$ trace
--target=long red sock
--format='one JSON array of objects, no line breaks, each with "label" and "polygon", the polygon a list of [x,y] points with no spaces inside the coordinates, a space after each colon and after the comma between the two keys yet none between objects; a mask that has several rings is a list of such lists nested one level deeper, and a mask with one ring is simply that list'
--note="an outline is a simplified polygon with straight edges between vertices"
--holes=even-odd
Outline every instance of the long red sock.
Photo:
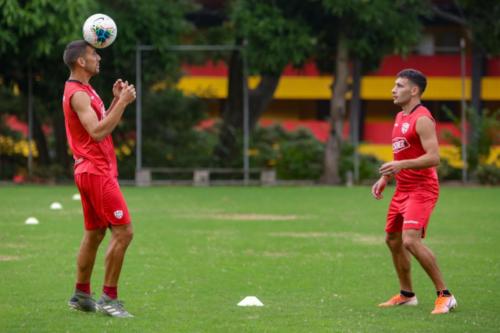
[{"label": "long red sock", "polygon": [[90,284],[91,283],[76,283],[76,287],[75,285],[76,290],[78,290],[85,293],[89,294],[91,293]]},{"label": "long red sock", "polygon": [[117,297],[117,286],[112,287],[110,286],[103,286],[103,293],[105,294],[112,299],[116,299]]}]

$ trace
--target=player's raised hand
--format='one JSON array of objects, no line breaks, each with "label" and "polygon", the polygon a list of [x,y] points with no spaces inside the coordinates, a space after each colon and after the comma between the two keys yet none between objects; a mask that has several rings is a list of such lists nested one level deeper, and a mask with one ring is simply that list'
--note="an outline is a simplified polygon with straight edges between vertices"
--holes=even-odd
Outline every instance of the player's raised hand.
[{"label": "player's raised hand", "polygon": [[113,90],[112,88],[113,94],[113,95],[115,98],[119,98],[121,92],[124,86],[124,81],[123,83],[122,79],[117,79],[113,85]]},{"label": "player's raised hand", "polygon": [[136,98],[136,91],[134,85],[129,85],[127,81],[126,80],[124,84],[123,82],[123,87],[121,91],[119,96],[120,100],[127,104],[129,104],[133,102]]}]

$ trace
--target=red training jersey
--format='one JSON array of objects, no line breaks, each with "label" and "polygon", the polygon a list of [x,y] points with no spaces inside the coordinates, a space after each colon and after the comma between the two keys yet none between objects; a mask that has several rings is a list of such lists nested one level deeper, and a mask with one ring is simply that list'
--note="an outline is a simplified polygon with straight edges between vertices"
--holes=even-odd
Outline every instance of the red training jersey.
[{"label": "red training jersey", "polygon": [[[402,111],[397,114],[392,134],[392,140],[393,156],[394,160],[405,160],[418,158],[426,153],[422,146],[419,135],[416,130],[416,122],[421,117],[427,117],[435,121],[428,109],[421,105],[417,105],[407,116]],[[439,190],[439,186],[436,167],[421,169],[403,169],[395,175],[397,185],[397,189],[404,191],[411,191],[424,188],[436,192]]]},{"label": "red training jersey", "polygon": [[75,80],[68,80],[65,84],[63,100],[63,108],[65,120],[65,124],[68,143],[72,151],[75,162],[74,169],[74,174],[87,173],[98,175],[109,175],[114,177],[118,177],[116,156],[111,135],[106,136],[103,140],[97,141],[92,138],[81,123],[77,114],[72,108],[71,103],[71,99],[74,94],[79,91],[85,92],[89,95],[91,102],[91,106],[100,122],[106,115],[105,105],[99,96],[89,84],[84,84]]}]

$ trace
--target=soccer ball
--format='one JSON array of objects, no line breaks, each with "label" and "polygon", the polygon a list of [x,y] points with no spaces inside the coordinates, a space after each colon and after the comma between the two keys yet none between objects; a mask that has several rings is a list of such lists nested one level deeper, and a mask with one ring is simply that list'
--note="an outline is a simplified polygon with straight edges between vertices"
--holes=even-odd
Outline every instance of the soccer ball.
[{"label": "soccer ball", "polygon": [[114,21],[108,15],[98,13],[91,16],[86,20],[83,26],[83,34],[84,40],[93,46],[93,47],[101,49],[109,46],[113,43],[116,38],[117,34],[117,27]]}]

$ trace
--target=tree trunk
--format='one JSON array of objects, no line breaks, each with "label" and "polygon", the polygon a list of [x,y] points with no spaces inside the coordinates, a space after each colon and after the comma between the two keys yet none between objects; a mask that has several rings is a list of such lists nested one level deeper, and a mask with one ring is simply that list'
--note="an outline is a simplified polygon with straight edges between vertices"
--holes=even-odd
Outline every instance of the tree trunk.
[{"label": "tree trunk", "polygon": [[229,67],[228,91],[227,100],[222,113],[222,123],[219,135],[219,141],[215,149],[215,154],[218,160],[219,164],[226,166],[237,159],[238,151],[236,146],[237,140],[237,132],[242,129],[243,125],[243,61],[241,52],[237,51],[233,51],[230,58]]},{"label": "tree trunk", "polygon": [[[243,102],[243,60],[240,51],[233,51],[229,65],[229,71],[228,94],[227,101],[223,110],[222,119],[222,124],[219,136],[219,142],[215,149],[215,154],[220,165],[230,166],[236,162],[240,161],[239,157],[241,149],[237,144],[237,134],[243,130],[243,111],[244,107]],[[249,131],[252,132],[257,125],[258,120],[268,107],[272,100],[280,79],[280,74],[263,74],[257,87],[249,92]]]},{"label": "tree trunk", "polygon": [[263,74],[259,83],[257,87],[250,91],[249,110],[250,108],[250,131],[252,131],[256,128],[258,120],[267,109],[273,98],[275,92],[279,83],[281,75],[279,74]]},{"label": "tree trunk", "polygon": [[329,118],[330,131],[325,149],[323,182],[332,185],[337,185],[341,183],[341,178],[339,174],[340,158],[343,128],[343,121],[346,110],[346,100],[345,95],[348,89],[349,63],[349,58],[347,45],[344,33],[340,33],[337,45],[337,50],[334,81],[332,85],[332,97],[330,101],[330,120]]}]

